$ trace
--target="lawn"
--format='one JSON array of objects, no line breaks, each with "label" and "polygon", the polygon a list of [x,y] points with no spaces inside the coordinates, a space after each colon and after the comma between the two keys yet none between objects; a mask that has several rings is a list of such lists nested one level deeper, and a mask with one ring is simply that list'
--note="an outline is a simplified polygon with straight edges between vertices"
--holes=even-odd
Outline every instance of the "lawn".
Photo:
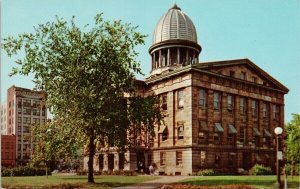
[{"label": "lawn", "polygon": [[44,176],[20,177],[2,177],[2,187],[7,188],[26,188],[24,187],[31,188],[74,188],[74,187],[79,188],[108,188],[129,185],[142,182],[149,180],[157,179],[159,177],[141,176],[95,176],[95,184],[87,184],[87,176],[65,176],[56,175],[52,176],[49,176],[48,179]]},{"label": "lawn", "polygon": [[[212,186],[223,185],[242,184],[249,185],[253,186],[257,188],[272,188],[273,184],[276,182],[276,178],[275,174],[270,176],[201,176],[194,178],[184,180],[179,183],[183,184],[200,185]],[[289,175],[288,180],[288,188],[298,188],[300,183],[299,177],[298,176],[290,177]]]}]

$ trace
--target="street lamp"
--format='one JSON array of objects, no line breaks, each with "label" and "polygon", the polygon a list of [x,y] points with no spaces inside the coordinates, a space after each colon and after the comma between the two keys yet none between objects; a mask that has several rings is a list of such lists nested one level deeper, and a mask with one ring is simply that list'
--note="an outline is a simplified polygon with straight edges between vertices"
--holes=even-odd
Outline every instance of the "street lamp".
[{"label": "street lamp", "polygon": [[280,184],[280,169],[279,160],[282,159],[282,153],[283,152],[279,151],[279,135],[281,135],[283,131],[284,130],[280,127],[276,127],[274,130],[274,131],[276,135],[276,144],[277,146],[276,150],[277,148],[276,152],[277,150],[276,161],[276,167],[277,179],[277,183],[276,183],[279,189],[281,185]]}]

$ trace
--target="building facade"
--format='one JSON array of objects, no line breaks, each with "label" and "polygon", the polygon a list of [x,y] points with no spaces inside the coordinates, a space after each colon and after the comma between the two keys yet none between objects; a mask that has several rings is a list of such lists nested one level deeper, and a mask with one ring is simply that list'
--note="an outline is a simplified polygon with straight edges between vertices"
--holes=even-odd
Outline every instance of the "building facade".
[{"label": "building facade", "polygon": [[28,163],[33,148],[33,144],[31,140],[30,133],[30,128],[32,124],[37,124],[44,123],[47,119],[47,115],[46,108],[43,102],[46,95],[44,92],[39,91],[35,91],[28,89],[13,86],[8,89],[7,94],[7,135],[16,135],[16,160],[18,165],[22,165]]},{"label": "building facade", "polygon": [[11,167],[15,166],[16,162],[16,137],[13,135],[1,135],[1,166],[4,167]]},{"label": "building facade", "polygon": [[7,128],[6,113],[7,103],[5,102],[1,104],[1,120],[0,125],[1,123],[1,133],[2,135],[6,135],[7,133]]},{"label": "building facade", "polygon": [[[140,142],[134,151],[120,153],[114,150],[100,150],[95,157],[95,170],[133,170],[144,169],[152,163],[158,174],[187,175],[202,169],[212,169],[220,171],[233,173],[249,169],[257,163],[275,168],[276,154],[274,128],[278,126],[284,127],[284,95],[288,93],[288,89],[283,85],[248,59],[241,59],[199,63],[199,55],[202,48],[198,43],[196,30],[192,20],[175,4],[160,19],[154,31],[153,38],[153,43],[149,50],[152,59],[151,63],[152,69],[149,76],[144,82],[142,95],[146,96],[153,94],[159,96],[164,119],[155,128],[155,136],[140,137],[145,140]],[[87,169],[87,158],[83,166]]]}]

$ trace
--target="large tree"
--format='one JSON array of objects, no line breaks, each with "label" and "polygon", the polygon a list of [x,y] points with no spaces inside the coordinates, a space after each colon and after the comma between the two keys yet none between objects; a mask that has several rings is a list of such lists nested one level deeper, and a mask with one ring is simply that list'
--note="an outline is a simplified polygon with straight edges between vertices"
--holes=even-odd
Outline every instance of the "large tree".
[{"label": "large tree", "polygon": [[[78,27],[73,19],[69,22],[57,17],[55,21],[38,25],[33,33],[25,33],[21,34],[17,37],[8,37],[4,39],[3,47],[10,57],[22,51],[26,52],[24,58],[16,61],[18,66],[12,69],[12,75],[18,74],[27,75],[31,72],[34,76],[34,81],[38,90],[43,90],[47,92],[47,105],[56,119],[60,120],[60,125],[65,125],[75,132],[81,135],[86,139],[89,151],[88,172],[88,182],[94,182],[93,171],[93,161],[95,153],[95,148],[97,140],[105,141],[109,144],[113,138],[113,145],[122,146],[127,142],[126,134],[132,121],[130,118],[135,118],[138,116],[127,116],[131,111],[127,110],[128,104],[124,98],[124,94],[131,94],[134,90],[134,76],[141,73],[140,65],[136,58],[138,54],[134,47],[144,43],[145,36],[136,31],[137,27],[134,27],[129,24],[124,24],[120,21],[104,21],[101,14],[95,16],[95,25],[91,26],[87,25],[82,29]],[[153,127],[155,118],[148,117],[148,121],[144,123],[149,127]],[[146,121],[142,117],[139,121]],[[154,109],[158,107],[151,104]],[[159,114],[151,114],[151,116],[156,116]],[[149,100],[146,102],[155,102]],[[61,134],[65,134],[62,130]]]},{"label": "large tree", "polygon": [[293,176],[294,171],[297,165],[299,168],[300,162],[300,114],[293,114],[293,119],[288,123],[285,126],[287,134],[286,146],[287,146],[286,152],[286,156],[287,162],[291,167],[290,172]]}]

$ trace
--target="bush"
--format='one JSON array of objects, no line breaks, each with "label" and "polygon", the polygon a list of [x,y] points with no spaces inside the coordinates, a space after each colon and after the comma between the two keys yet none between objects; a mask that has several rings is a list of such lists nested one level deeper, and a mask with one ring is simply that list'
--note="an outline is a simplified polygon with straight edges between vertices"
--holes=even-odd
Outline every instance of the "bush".
[{"label": "bush", "polygon": [[218,175],[218,173],[212,169],[203,169],[205,170],[201,170],[196,173],[197,176],[214,176]]},{"label": "bush", "polygon": [[266,167],[263,165],[258,164],[254,165],[250,170],[249,173],[251,175],[272,175],[273,173],[272,169],[270,167]]},{"label": "bush", "polygon": [[[23,167],[7,168],[2,169],[1,173],[3,177],[8,176],[42,176],[46,175],[46,170],[43,168],[39,168],[28,166]],[[51,175],[51,173],[49,169],[48,171],[48,175]]]}]

